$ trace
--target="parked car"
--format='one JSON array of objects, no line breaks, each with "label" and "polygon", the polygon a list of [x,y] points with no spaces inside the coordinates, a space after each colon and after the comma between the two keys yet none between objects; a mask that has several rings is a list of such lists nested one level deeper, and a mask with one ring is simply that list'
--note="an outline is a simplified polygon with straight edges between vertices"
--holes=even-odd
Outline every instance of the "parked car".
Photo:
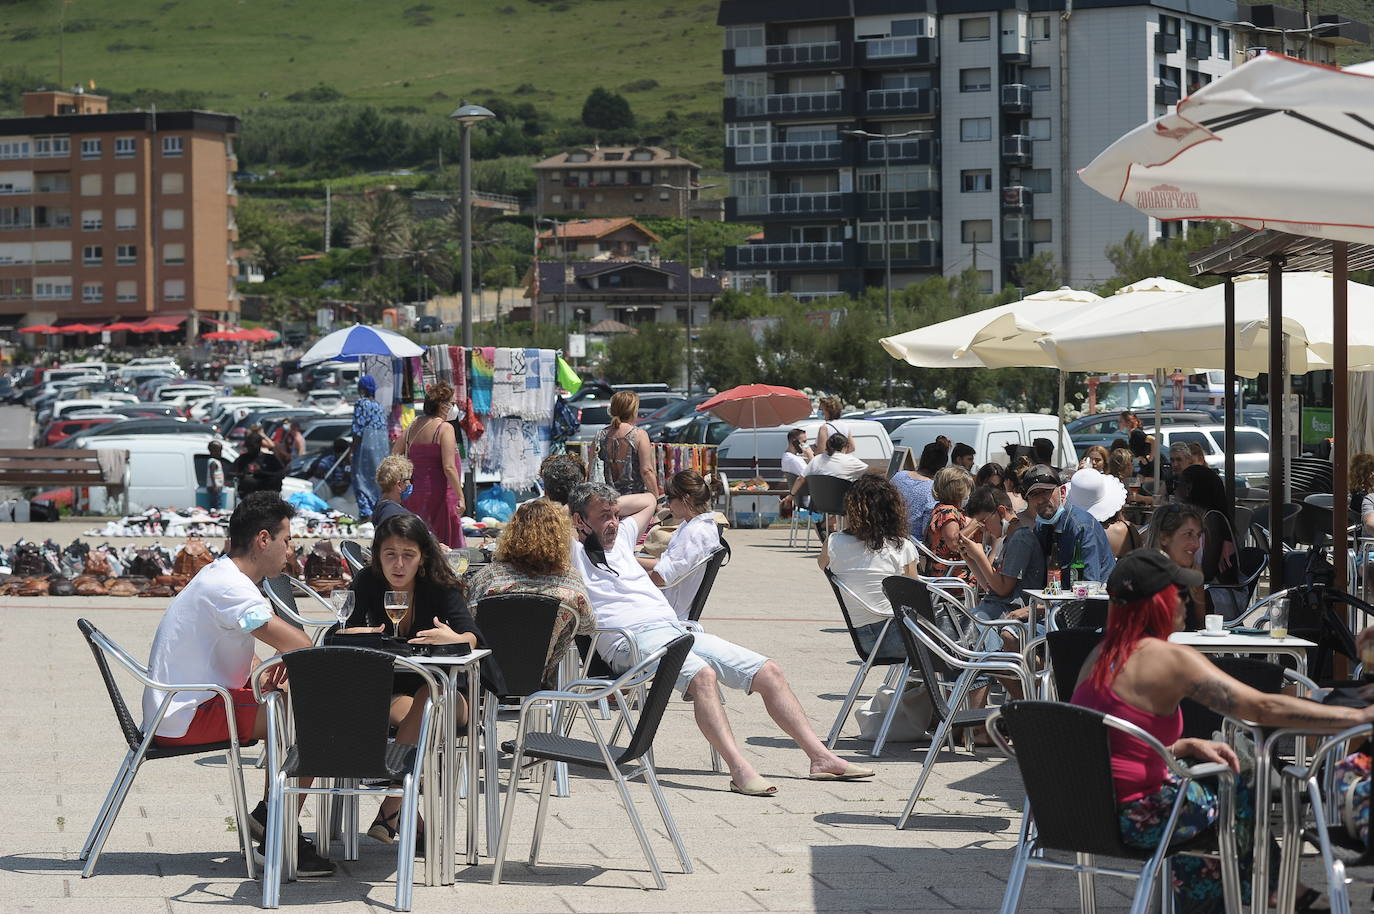
[{"label": "parked car", "polygon": [[82,431],[98,426],[127,421],[121,416],[102,415],[60,419],[48,423],[35,441],[35,445],[41,447],[53,447],[63,440]]},{"label": "parked car", "polygon": [[599,432],[610,424],[609,399],[585,399],[571,406],[577,413],[580,426],[569,441],[575,442],[591,442]]},{"label": "parked car", "polygon": [[416,332],[423,333],[434,333],[439,331],[441,327],[441,323],[438,317],[434,315],[423,315],[418,318],[415,325]]},{"label": "parked car", "polygon": [[[1260,429],[1239,425],[1236,429],[1236,476],[1251,485],[1263,485],[1267,483],[1269,472],[1269,435]],[[1168,448],[1175,443],[1197,443],[1203,449],[1208,466],[1223,471],[1225,463],[1224,442],[1225,425],[1165,426],[1160,443],[1162,464],[1168,464]]]},{"label": "parked car", "polygon": [[664,441],[670,443],[720,445],[737,427],[715,416],[703,413],[694,415],[684,424],[665,436]]},{"label": "parked car", "polygon": [[568,398],[568,402],[573,403],[590,399],[601,399],[608,400],[616,392],[624,390],[632,390],[639,393],[643,396],[650,393],[670,393],[671,387],[666,383],[654,383],[612,384],[602,381],[593,380],[584,382],[577,392]]},{"label": "parked car", "polygon": [[184,419],[185,415],[178,407],[161,404],[139,403],[108,408],[105,412],[112,414],[122,415],[129,418],[165,418]]},{"label": "parked car", "polygon": [[320,410],[309,407],[292,407],[270,408],[255,409],[240,416],[223,432],[226,438],[233,440],[239,440],[243,438],[248,428],[255,424],[260,425],[290,417],[303,419],[316,416],[324,415]]},{"label": "parked car", "polygon": [[974,467],[990,462],[1006,465],[1009,461],[1006,445],[1031,446],[1036,438],[1045,438],[1056,443],[1053,456],[1054,465],[1061,467],[1076,466],[1078,457],[1073,443],[1066,431],[1061,433],[1058,421],[1053,415],[1034,413],[1016,413],[988,414],[974,413],[910,419],[891,434],[893,446],[910,448],[913,459],[917,459],[926,445],[943,435],[953,443],[966,443],[975,449]]},{"label": "parked car", "polygon": [[125,422],[93,427],[71,436],[56,446],[66,447],[70,446],[79,447],[96,446],[86,442],[113,435],[126,436],[187,434],[203,436],[213,435],[213,431],[204,424],[183,419],[167,418],[134,418]]},{"label": "parked car", "polygon": [[341,437],[347,437],[351,434],[352,416],[321,416],[304,419],[301,424],[302,435],[305,440],[305,451],[308,453],[331,448],[334,440]]},{"label": "parked car", "polygon": [[[197,503],[197,490],[203,486],[208,458],[208,446],[213,437],[209,435],[184,435],[109,436],[100,438],[99,447],[129,451],[128,511],[136,513],[151,507],[166,508],[189,508]],[[91,506],[94,513],[104,513],[107,499],[106,490],[102,488],[91,488]],[[232,462],[239,454],[231,445],[223,448],[224,461]]]},{"label": "parked car", "polygon": [[[1081,454],[1089,447],[1097,445],[1109,448],[1115,439],[1129,437],[1119,430],[1120,416],[1119,412],[1101,412],[1085,415],[1066,423],[1065,429],[1072,439],[1076,450]],[[1165,426],[1176,425],[1202,425],[1216,422],[1212,412],[1205,410],[1167,410],[1161,412],[1161,424]],[[1153,412],[1141,412],[1137,414],[1146,427],[1147,432],[1151,432],[1155,426]]]},{"label": "parked car", "polygon": [[709,395],[699,395],[681,399],[661,407],[640,420],[637,424],[643,429],[652,441],[664,441],[671,432],[688,424],[696,414],[695,410],[698,405],[709,399]]},{"label": "parked car", "polygon": [[907,421],[914,418],[946,415],[945,411],[931,408],[899,407],[886,408],[849,413],[842,416],[842,420],[863,418],[878,421],[890,434]]},{"label": "parked car", "polygon": [[348,400],[344,391],[333,389],[321,389],[308,392],[304,401],[305,405],[315,408],[321,412],[334,415],[351,414],[354,406]]},{"label": "parked car", "polygon": [[22,393],[11,378],[7,376],[0,376],[0,403],[16,403],[20,400]]},{"label": "parked car", "polygon": [[242,364],[227,364],[223,368],[217,381],[222,385],[231,388],[253,384],[249,366]]}]

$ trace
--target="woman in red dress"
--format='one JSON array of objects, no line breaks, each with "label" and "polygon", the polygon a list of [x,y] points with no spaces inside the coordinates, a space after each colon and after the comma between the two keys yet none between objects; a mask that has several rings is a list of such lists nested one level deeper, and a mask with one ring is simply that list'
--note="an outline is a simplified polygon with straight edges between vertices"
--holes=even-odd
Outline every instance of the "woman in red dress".
[{"label": "woman in red dress", "polygon": [[405,508],[424,519],[439,542],[455,549],[464,545],[461,520],[464,509],[461,463],[457,453],[456,436],[451,422],[457,418],[454,390],[448,383],[440,381],[427,388],[422,413],[394,444],[392,453],[406,456],[413,464],[413,492],[403,503]]}]

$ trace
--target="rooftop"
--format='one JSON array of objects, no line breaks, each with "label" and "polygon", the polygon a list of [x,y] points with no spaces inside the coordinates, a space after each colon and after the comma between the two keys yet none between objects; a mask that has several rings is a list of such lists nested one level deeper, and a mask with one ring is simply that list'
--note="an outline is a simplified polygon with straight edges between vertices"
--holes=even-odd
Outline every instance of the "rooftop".
[{"label": "rooftop", "polygon": [[559,224],[556,228],[540,232],[539,240],[569,239],[574,240],[595,240],[625,228],[635,228],[651,241],[658,242],[662,239],[629,216],[618,218],[599,218],[570,221]]},{"label": "rooftop", "polygon": [[592,146],[588,147],[576,147],[550,157],[533,165],[536,170],[564,168],[570,166],[601,166],[608,165],[619,167],[647,165],[701,167],[695,163],[678,155],[675,151],[656,146],[629,146],[607,147]]}]

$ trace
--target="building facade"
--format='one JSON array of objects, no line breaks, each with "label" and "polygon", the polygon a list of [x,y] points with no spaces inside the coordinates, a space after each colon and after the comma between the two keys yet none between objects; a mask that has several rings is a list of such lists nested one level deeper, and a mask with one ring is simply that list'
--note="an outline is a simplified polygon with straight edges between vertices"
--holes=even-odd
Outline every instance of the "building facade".
[{"label": "building facade", "polygon": [[[731,182],[726,219],[763,224],[763,237],[727,252],[738,286],[765,285],[770,291],[812,300],[884,285],[889,269],[894,288],[933,275],[956,275],[973,268],[984,291],[1018,284],[1018,266],[1047,251],[1075,287],[1100,282],[1115,274],[1105,250],[1133,231],[1150,241],[1186,227],[1161,223],[1099,195],[1078,181],[1075,171],[1120,137],[1245,60],[1247,48],[1266,45],[1234,31],[1247,14],[1282,18],[1283,8],[1238,6],[1231,0],[1154,0],[1125,5],[1118,0],[1020,0],[1009,7],[1006,0],[913,0],[722,0],[717,21],[725,30],[725,163]],[[1294,39],[1274,31],[1275,43],[1304,47],[1315,58],[1359,37],[1359,29],[1334,24]]]},{"label": "building facade", "polygon": [[630,218],[604,218],[556,222],[552,228],[541,232],[538,237],[538,246],[543,256],[552,258],[565,255],[571,258],[586,259],[630,259],[647,260],[651,256],[653,247],[661,241],[660,237]]},{"label": "building facade", "polygon": [[105,98],[78,92],[37,91],[24,94],[24,117],[0,119],[0,315],[24,325],[164,316],[195,333],[197,317],[229,321],[237,311],[235,245],[237,239],[234,140],[240,127],[236,117],[197,111],[161,112],[110,112]]},{"label": "building facade", "polygon": [[[590,216],[649,216],[685,218],[699,195],[695,188],[701,167],[670,150],[654,146],[631,147],[578,147],[543,160],[532,166],[536,174],[535,212],[546,214],[573,213]],[[660,185],[694,189],[676,190]]]},{"label": "building facade", "polygon": [[524,280],[526,305],[512,310],[510,319],[591,326],[608,319],[630,326],[647,323],[664,323],[699,326],[709,321],[711,303],[720,295],[722,288],[719,278],[690,275],[685,265],[671,261],[647,262],[618,260],[561,262],[540,259],[532,264]]}]

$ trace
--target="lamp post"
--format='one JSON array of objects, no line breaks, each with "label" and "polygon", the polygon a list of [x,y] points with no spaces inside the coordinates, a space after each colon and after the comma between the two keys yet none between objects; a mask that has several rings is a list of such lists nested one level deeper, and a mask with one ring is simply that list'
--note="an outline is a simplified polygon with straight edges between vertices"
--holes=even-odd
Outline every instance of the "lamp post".
[{"label": "lamp post", "polygon": [[[883,241],[885,276],[884,281],[885,321],[890,329],[892,322],[892,281],[890,187],[890,164],[889,141],[923,135],[929,135],[931,131],[918,129],[895,134],[880,134],[858,129],[839,131],[845,135],[866,140],[881,140],[883,153],[883,200],[884,204],[883,227]],[[891,405],[893,384],[893,366],[889,359],[885,389],[887,402]]]},{"label": "lamp post", "polygon": [[460,124],[461,144],[461,211],[462,221],[461,244],[461,299],[462,344],[469,349],[472,345],[472,315],[471,311],[472,281],[471,257],[472,253],[471,214],[471,156],[470,143],[471,129],[474,124],[495,117],[494,113],[485,107],[464,102],[449,117]]},{"label": "lamp post", "polygon": [[686,256],[687,325],[686,332],[687,381],[686,386],[688,398],[693,395],[693,346],[692,335],[694,323],[692,282],[692,262],[690,200],[690,194],[693,190],[698,191],[719,187],[721,184],[691,185],[675,185],[667,183],[658,183],[656,187],[688,195],[683,203],[683,210],[686,223]]}]

